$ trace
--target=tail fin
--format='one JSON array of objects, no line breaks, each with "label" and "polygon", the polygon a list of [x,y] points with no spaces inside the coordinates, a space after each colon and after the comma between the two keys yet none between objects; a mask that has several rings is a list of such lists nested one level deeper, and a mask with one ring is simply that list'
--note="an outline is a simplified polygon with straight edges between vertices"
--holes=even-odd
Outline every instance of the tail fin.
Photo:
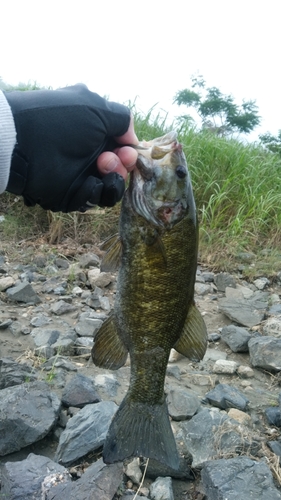
[{"label": "tail fin", "polygon": [[163,404],[151,405],[145,403],[135,402],[130,400],[129,396],[126,396],[120,406],[111,423],[106,439],[103,450],[103,458],[105,463],[112,463],[118,461],[122,461],[127,458],[134,456],[153,458],[175,469],[179,468],[179,458],[173,433],[170,424],[167,406],[164,400]]}]

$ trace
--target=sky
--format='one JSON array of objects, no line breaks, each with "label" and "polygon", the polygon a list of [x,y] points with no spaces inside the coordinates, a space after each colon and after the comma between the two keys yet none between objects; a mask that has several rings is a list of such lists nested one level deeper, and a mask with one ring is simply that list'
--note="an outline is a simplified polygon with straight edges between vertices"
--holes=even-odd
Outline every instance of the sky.
[{"label": "sky", "polygon": [[280,28],[281,0],[270,0],[259,2],[252,0],[174,0],[166,2],[158,0],[142,0],[138,3],[131,0],[10,0],[1,4],[0,55],[0,77],[7,83],[15,85],[21,82],[35,81],[40,85],[56,88],[81,82],[85,83],[90,89],[111,100],[123,103],[134,102],[138,111],[145,113],[153,106],[156,113],[168,114],[168,121],[188,110],[173,104],[173,98],[178,90],[190,87],[190,77],[195,74],[203,75],[208,86],[217,86],[224,94],[232,94],[239,105],[243,99],[255,99],[262,119],[261,126],[249,137],[256,141],[258,134],[268,131],[275,135],[281,127],[281,82],[280,59],[281,36]]}]

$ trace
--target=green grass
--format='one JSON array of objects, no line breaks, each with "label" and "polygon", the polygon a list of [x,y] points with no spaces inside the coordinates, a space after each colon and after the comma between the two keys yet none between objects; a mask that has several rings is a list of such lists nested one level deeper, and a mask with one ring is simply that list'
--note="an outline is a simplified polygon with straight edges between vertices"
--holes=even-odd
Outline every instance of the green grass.
[{"label": "green grass", "polygon": [[[237,268],[237,253],[244,251],[253,252],[256,256],[255,265],[244,272],[255,275],[263,274],[272,275],[281,270],[281,253],[280,249],[281,233],[281,160],[279,155],[267,152],[259,144],[245,144],[237,140],[218,137],[206,131],[199,132],[189,126],[181,125],[178,129],[180,141],[183,145],[191,174],[200,225],[200,259],[217,270],[232,270]],[[5,214],[6,222],[0,224],[0,237],[6,238],[36,237],[44,235],[47,241],[56,243],[69,236],[80,243],[96,241],[116,231],[119,216],[120,204],[112,209],[98,209],[86,214],[46,214],[41,208],[26,209],[20,201],[14,202],[14,197],[6,193],[0,197],[0,214]],[[166,119],[154,114],[154,108],[145,116],[138,112],[132,104],[135,121],[135,129],[140,140],[148,140],[164,134],[173,127],[167,127]]]}]

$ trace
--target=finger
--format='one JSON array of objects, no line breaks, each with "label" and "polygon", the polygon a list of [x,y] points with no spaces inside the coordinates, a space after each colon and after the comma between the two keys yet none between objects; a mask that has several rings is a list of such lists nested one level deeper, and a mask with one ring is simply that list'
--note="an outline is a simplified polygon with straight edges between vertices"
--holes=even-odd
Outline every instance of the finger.
[{"label": "finger", "polygon": [[128,175],[128,171],[122,163],[118,155],[112,152],[104,152],[98,157],[97,162],[97,166],[101,174],[104,175],[114,172],[119,174],[126,180]]},{"label": "finger", "polygon": [[138,156],[138,154],[136,150],[127,146],[123,146],[125,147],[118,148],[113,151],[117,155],[121,162],[128,172],[132,171],[135,167]]},{"label": "finger", "polygon": [[121,136],[117,137],[115,137],[115,140],[120,144],[133,144],[137,145],[139,142],[134,130],[134,119],[132,113],[130,122],[129,127],[126,133]]}]

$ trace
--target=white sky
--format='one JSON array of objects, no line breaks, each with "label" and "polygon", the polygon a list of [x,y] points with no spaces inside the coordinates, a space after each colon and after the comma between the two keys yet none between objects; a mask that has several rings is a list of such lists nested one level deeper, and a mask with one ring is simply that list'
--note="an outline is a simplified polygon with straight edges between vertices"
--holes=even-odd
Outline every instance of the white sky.
[{"label": "white sky", "polygon": [[263,122],[252,137],[256,138],[258,134],[268,130],[275,135],[281,127],[281,80],[280,59],[281,39],[280,28],[281,0],[192,0],[141,0],[137,2],[129,0],[8,0],[0,7],[0,75],[6,83],[14,84],[36,80],[41,85],[49,85],[55,88],[80,82],[86,83],[91,90],[123,103],[136,100],[137,108],[146,113],[154,104],[156,110],[168,111],[170,117],[186,113],[186,108],[172,105],[173,97],[177,91],[190,86],[190,76],[197,72],[203,75],[208,86],[217,86],[223,93],[232,94],[238,104],[243,99],[256,99]]}]

